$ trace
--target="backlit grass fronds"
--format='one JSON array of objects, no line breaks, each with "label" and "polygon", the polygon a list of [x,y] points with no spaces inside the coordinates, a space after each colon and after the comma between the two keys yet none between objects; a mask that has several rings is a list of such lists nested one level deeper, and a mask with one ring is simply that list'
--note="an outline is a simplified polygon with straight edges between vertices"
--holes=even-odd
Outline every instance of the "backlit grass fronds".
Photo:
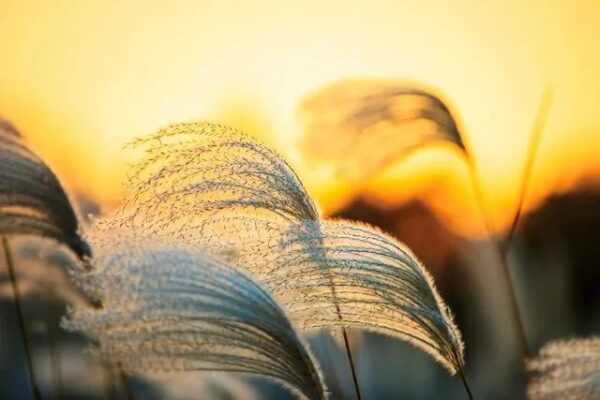
[{"label": "backlit grass fronds", "polygon": [[[164,239],[191,249],[199,250],[230,263],[234,264],[258,277],[274,257],[272,250],[278,246],[282,232],[289,224],[273,221],[266,212],[259,217],[251,210],[245,211],[223,210],[216,214],[203,215],[201,210],[198,215],[173,215],[169,220],[160,214],[146,212],[142,205],[130,208],[123,208],[113,215],[96,219],[92,227],[87,233],[89,240],[97,246],[110,245],[113,241],[111,236],[116,235],[122,237],[129,236],[131,241]],[[173,197],[161,207],[178,209],[178,197]],[[162,228],[153,230],[158,224]]]},{"label": "backlit grass fronds", "polygon": [[121,221],[136,226],[143,226],[145,231],[151,234],[185,234],[188,227],[193,226],[195,231],[202,229],[205,222],[217,215],[225,217],[237,213],[248,213],[287,222],[318,218],[318,211],[296,175],[284,160],[277,154],[236,129],[212,123],[192,122],[171,125],[150,136],[136,141],[131,145],[145,151],[145,157],[131,170],[129,187],[131,195],[127,200],[121,212]]},{"label": "backlit grass fronds", "polygon": [[101,309],[76,311],[65,324],[68,328],[84,332],[98,343],[100,353],[130,370],[203,370],[248,373],[269,377],[281,382],[298,394],[311,399],[325,398],[325,390],[313,359],[283,310],[266,290],[242,273],[199,253],[168,246],[163,242],[139,244],[115,241],[115,246],[100,250],[96,267],[87,278],[84,286],[93,288],[93,294],[100,297],[103,305]]},{"label": "backlit grass fronds", "polygon": [[0,234],[8,234],[31,235],[51,238],[68,246],[79,256],[89,255],[89,248],[78,234],[78,221],[65,192],[57,178],[44,162],[30,150],[25,145],[19,133],[9,123],[4,122],[0,124]]},{"label": "backlit grass fronds", "polygon": [[[464,364],[461,336],[452,319],[451,313],[436,290],[432,279],[413,254],[403,245],[375,228],[366,225],[345,221],[324,221],[320,223],[310,222],[289,231],[284,237],[277,252],[277,266],[264,276],[264,281],[287,306],[294,320],[305,328],[329,328],[336,326],[360,328],[380,332],[409,342],[430,354],[454,375]],[[336,302],[340,317],[332,309]],[[331,284],[336,289],[333,293],[330,288]]]},{"label": "backlit grass fronds", "polygon": [[[236,243],[233,248],[238,250],[226,255],[237,265],[248,270],[255,278],[268,287],[289,312],[291,320],[302,329],[358,328],[380,332],[409,342],[427,352],[454,375],[464,364],[461,336],[452,319],[451,313],[437,292],[433,280],[416,258],[405,246],[373,227],[347,221],[314,221],[291,226],[281,226],[281,232],[268,242],[254,240]],[[246,259],[251,263],[247,268],[240,263]],[[107,238],[119,233],[105,231]]]},{"label": "backlit grass fronds", "polygon": [[554,341],[543,346],[538,356],[526,364],[531,375],[528,390],[528,397],[533,400],[591,400],[600,398],[600,337],[596,336],[588,338]]},{"label": "backlit grass fronds", "polygon": [[373,173],[407,155],[414,149],[437,142],[449,142],[465,149],[454,119],[448,108],[439,98],[432,94],[401,81],[381,79],[346,79],[328,86],[305,99],[300,105],[298,113],[304,132],[303,145],[307,154],[315,162],[331,164],[337,168],[340,175],[350,180],[359,180]]},{"label": "backlit grass fronds", "polygon": [[198,247],[249,268],[261,260],[262,248],[278,239],[282,227],[305,220],[318,220],[319,212],[295,173],[282,157],[239,130],[218,124],[203,122],[193,122],[170,125],[154,134],[133,142],[132,146],[143,151],[144,155],[133,167],[129,177],[129,195],[120,210],[112,216],[98,220],[95,226],[102,233],[93,239],[98,242],[109,236],[102,232],[113,230],[122,233],[124,227],[135,231],[134,236],[164,237]]},{"label": "backlit grass fronds", "polygon": [[[38,238],[33,238],[26,236],[11,239],[11,247],[14,257],[14,278],[19,284],[19,296],[26,297],[32,295],[38,295],[51,298],[64,300],[67,304],[83,306],[88,302],[81,292],[72,282],[70,278],[70,273],[77,273],[82,270],[81,262],[73,253],[58,247],[52,239]],[[10,277],[7,273],[0,268],[0,299],[12,299],[14,295]],[[1,268],[4,260],[0,260]]]},{"label": "backlit grass fronds", "polygon": [[[320,222],[316,208],[293,171],[278,156],[243,134],[217,125],[199,123],[176,125],[138,143],[151,144],[144,161],[138,164],[131,178],[131,197],[116,216],[98,221],[97,237],[101,240],[129,231],[132,240],[144,236],[175,241],[182,246],[205,249],[250,272],[253,277],[266,285],[290,312],[291,320],[304,329],[353,327],[379,331],[409,341],[428,352],[454,374],[463,364],[463,351],[460,335],[426,271],[411,253],[393,239],[372,228],[347,222]],[[225,135],[214,138],[217,131]]]}]

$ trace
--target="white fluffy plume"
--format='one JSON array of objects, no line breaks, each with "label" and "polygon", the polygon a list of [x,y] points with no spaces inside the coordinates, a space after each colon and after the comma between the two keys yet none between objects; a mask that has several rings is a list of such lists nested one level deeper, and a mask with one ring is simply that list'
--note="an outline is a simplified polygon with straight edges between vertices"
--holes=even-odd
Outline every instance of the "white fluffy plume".
[{"label": "white fluffy plume", "polygon": [[413,84],[392,79],[357,78],[338,81],[321,89],[305,98],[299,106],[298,115],[303,128],[302,144],[305,152],[313,163],[322,163],[333,166],[339,176],[356,183],[408,155],[415,149],[437,143],[450,143],[464,150],[464,146],[455,119],[448,108],[441,99],[429,91],[418,88]]},{"label": "white fluffy plume", "polygon": [[129,370],[202,370],[247,373],[273,378],[304,397],[311,399],[325,399],[325,390],[318,371],[311,356],[283,310],[267,291],[244,274],[204,255],[159,242],[131,242],[131,236],[113,235],[111,246],[99,246],[94,270],[83,276],[82,287],[89,289],[89,294],[102,302],[103,308],[75,311],[64,325],[70,329],[81,331],[97,342],[100,353]]},{"label": "white fluffy plume", "polygon": [[379,331],[410,342],[427,351],[453,374],[463,366],[463,348],[459,332],[425,269],[403,245],[378,230],[349,222],[321,221],[317,209],[294,172],[280,157],[241,132],[219,125],[203,123],[190,123],[171,126],[137,143],[147,149],[146,157],[137,164],[131,177],[131,195],[119,213],[98,223],[98,237],[110,237],[109,232],[125,228],[134,234],[175,240],[188,247],[206,249],[249,271],[253,277],[266,285],[290,312],[291,319],[299,326],[306,329],[352,327]]},{"label": "white fluffy plume", "polygon": [[543,346],[538,356],[526,363],[531,376],[528,388],[528,397],[533,400],[592,400],[600,398],[600,337],[596,336],[587,338],[553,341]]},{"label": "white fluffy plume", "polygon": [[0,235],[28,235],[32,236],[50,238],[69,247],[80,257],[89,256],[89,248],[79,235],[79,224],[77,217],[61,184],[49,167],[34,153],[28,148],[18,131],[7,122],[0,119]]}]

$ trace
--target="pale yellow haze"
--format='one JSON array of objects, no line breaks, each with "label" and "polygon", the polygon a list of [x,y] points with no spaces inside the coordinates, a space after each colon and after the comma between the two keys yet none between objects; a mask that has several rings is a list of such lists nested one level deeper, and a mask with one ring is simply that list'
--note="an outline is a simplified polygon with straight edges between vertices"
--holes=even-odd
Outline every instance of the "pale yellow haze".
[{"label": "pale yellow haze", "polygon": [[[311,167],[298,146],[301,133],[294,113],[302,98],[329,83],[347,77],[409,78],[437,88],[458,114],[479,167],[486,203],[498,230],[506,225],[512,213],[532,127],[544,88],[550,85],[555,93],[534,169],[526,207],[532,208],[550,193],[571,188],[580,178],[600,176],[600,1],[366,1],[358,2],[296,1],[189,1],[0,1],[0,114],[14,123],[72,191],[82,193],[109,207],[117,205],[122,196],[130,151],[121,148],[134,137],[151,133],[167,123],[195,119],[219,120],[247,130],[274,146],[291,161],[325,212],[334,212],[359,191],[374,201],[392,207],[417,196],[427,201],[449,227],[465,234],[482,231],[465,165],[457,151],[445,147],[421,151],[359,188],[345,187],[328,171]],[[336,131],[326,133],[334,143]]]}]

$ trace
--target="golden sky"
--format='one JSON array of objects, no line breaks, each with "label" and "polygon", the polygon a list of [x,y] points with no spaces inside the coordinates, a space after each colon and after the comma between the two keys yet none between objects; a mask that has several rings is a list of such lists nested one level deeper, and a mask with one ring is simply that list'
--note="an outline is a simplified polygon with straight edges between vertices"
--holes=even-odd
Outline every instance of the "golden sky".
[{"label": "golden sky", "polygon": [[[600,173],[600,45],[600,2],[596,1],[363,1],[359,2],[341,1],[168,1],[46,1],[0,0],[0,114],[14,123],[70,188],[84,193],[108,206],[119,203],[129,154],[121,147],[133,137],[150,133],[170,122],[194,119],[210,119],[228,122],[256,134],[288,156],[324,209],[331,212],[355,192],[342,186],[330,175],[309,166],[298,150],[299,127],[294,117],[299,100],[328,83],[346,77],[412,78],[439,89],[457,110],[478,163],[487,204],[498,226],[506,223],[514,206],[515,194],[537,108],[545,85],[553,87],[554,98],[539,150],[530,193],[530,208],[551,191],[567,189],[581,176]],[[370,193],[372,200],[392,205],[418,194],[427,199],[451,227],[466,233],[477,229],[477,218],[469,214],[472,199],[465,168],[456,154],[444,148],[420,153],[360,188]]]}]

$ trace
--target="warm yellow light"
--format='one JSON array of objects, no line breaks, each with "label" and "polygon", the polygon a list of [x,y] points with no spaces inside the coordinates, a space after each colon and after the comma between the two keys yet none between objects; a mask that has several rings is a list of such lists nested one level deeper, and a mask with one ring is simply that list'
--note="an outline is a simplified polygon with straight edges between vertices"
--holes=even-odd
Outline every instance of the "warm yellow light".
[{"label": "warm yellow light", "polygon": [[[504,225],[514,206],[515,194],[540,96],[547,83],[554,87],[554,100],[539,151],[529,198],[530,207],[551,191],[568,187],[583,174],[600,173],[600,161],[596,160],[600,144],[600,80],[596,77],[600,66],[600,3],[593,1],[472,2],[467,0],[444,2],[365,1],[361,2],[271,2],[183,1],[163,2],[44,2],[3,0],[0,9],[0,114],[13,121],[29,138],[36,149],[71,187],[107,205],[115,205],[121,197],[128,153],[120,149],[132,137],[150,133],[166,123],[192,119],[218,119],[255,132],[290,158],[326,211],[333,211],[357,191],[336,181],[329,171],[317,170],[303,160],[296,146],[300,134],[294,120],[295,107],[303,96],[334,80],[354,76],[377,76],[415,79],[440,89],[458,110],[481,171],[486,200],[498,226]],[[438,149],[415,157],[365,185],[373,200],[391,203],[416,194],[428,199],[454,229],[467,232],[477,229],[476,217],[463,218],[456,210],[471,211],[472,199],[465,170],[456,156]]]}]

